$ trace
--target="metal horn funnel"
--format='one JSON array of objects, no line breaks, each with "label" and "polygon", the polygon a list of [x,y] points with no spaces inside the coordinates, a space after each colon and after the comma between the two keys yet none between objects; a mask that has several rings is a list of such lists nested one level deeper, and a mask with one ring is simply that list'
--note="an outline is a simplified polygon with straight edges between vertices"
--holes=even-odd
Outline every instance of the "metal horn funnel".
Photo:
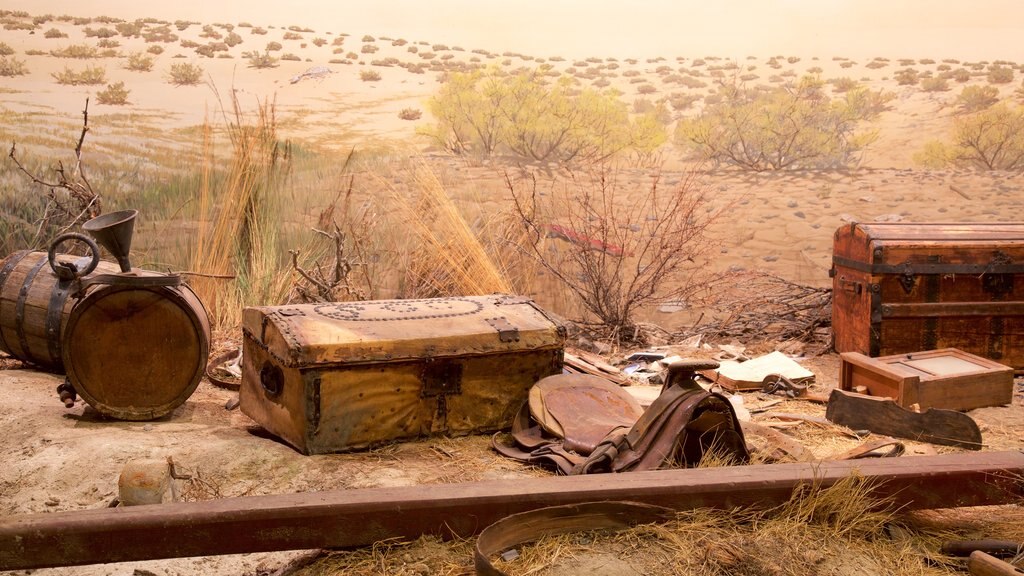
[{"label": "metal horn funnel", "polygon": [[117,259],[122,273],[130,273],[132,268],[129,259],[130,248],[132,240],[135,221],[138,211],[133,209],[119,211],[101,215],[88,221],[81,226],[86,231],[92,236]]}]

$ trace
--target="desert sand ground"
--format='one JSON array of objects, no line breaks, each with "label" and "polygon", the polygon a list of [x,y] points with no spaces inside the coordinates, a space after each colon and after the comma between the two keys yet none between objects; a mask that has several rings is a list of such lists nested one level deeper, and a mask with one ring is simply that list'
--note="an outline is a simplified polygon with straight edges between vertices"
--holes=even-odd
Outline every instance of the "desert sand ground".
[{"label": "desert sand ground", "polygon": [[[0,81],[0,139],[34,155],[66,154],[78,133],[84,100],[91,95],[87,162],[130,162],[141,170],[181,170],[179,158],[198,148],[202,122],[219,123],[226,96],[235,92],[244,107],[275,101],[279,135],[322,155],[326,163],[340,163],[349,149],[394,150],[377,165],[393,185],[403,187],[401,175],[387,172],[394,158],[422,157],[441,175],[452,196],[479,202],[483,213],[507,202],[500,163],[447,158],[416,134],[416,127],[431,121],[424,102],[437,90],[442,71],[478,63],[512,68],[547,63],[568,74],[599,66],[628,102],[639,96],[638,85],[654,85],[652,98],[675,94],[707,95],[714,87],[715,68],[724,75],[736,68],[759,77],[751,82],[780,83],[816,69],[823,79],[845,77],[897,94],[891,109],[872,125],[879,135],[858,168],[846,171],[757,173],[704,169],[700,181],[731,213],[715,228],[722,245],[710,262],[718,270],[761,269],[811,286],[829,286],[832,234],[839,225],[854,221],[1015,221],[1024,207],[1024,176],[1014,173],[921,169],[911,159],[925,141],[949,135],[959,83],[946,92],[926,93],[916,86],[899,86],[892,76],[907,55],[917,70],[937,72],[947,54],[869,52],[861,46],[849,53],[806,53],[776,58],[771,54],[714,59],[706,51],[631,59],[630,55],[560,58],[553,50],[533,55],[442,44],[448,38],[363,37],[375,30],[319,30],[280,21],[202,21],[178,28],[169,17],[148,26],[165,27],[178,38],[170,43],[112,35],[111,56],[82,60],[54,56],[50,52],[99,41],[86,35],[86,28],[114,27],[114,23],[64,21],[58,12],[32,30],[12,26],[0,32],[0,41],[11,47],[28,72]],[[203,481],[189,484],[188,499],[342,488],[407,485],[522,476],[539,472],[493,458],[483,438],[439,439],[399,445],[366,454],[307,457],[260,435],[250,419],[222,407],[233,394],[204,382],[197,393],[168,419],[150,423],[116,423],[103,420],[82,404],[64,411],[53,392],[57,378],[20,368],[0,374],[0,514],[100,508],[115,495],[117,474],[129,458],[170,456]],[[45,570],[37,574],[269,574],[297,554],[279,553]],[[1024,448],[1018,432],[1023,399],[1018,395],[1013,406],[974,411],[991,449]],[[641,185],[657,171],[670,183],[686,165],[671,144],[665,146],[663,168],[625,166],[622,174]],[[59,86],[52,74],[100,65],[107,76],[102,86]],[[792,432],[823,458],[849,448],[832,436],[804,427]],[[815,372],[822,392],[836,385],[838,363],[834,354],[802,359]],[[172,64],[186,62],[203,67],[203,84],[173,87],[165,80]],[[253,69],[243,52],[263,51],[268,42],[280,42],[278,67]],[[672,331],[693,320],[690,311],[663,313],[651,307],[642,316]],[[95,94],[116,81],[130,90],[127,106],[97,105]],[[701,71],[704,87],[688,88],[668,81],[663,67]],[[232,31],[243,41],[208,58],[196,53],[195,46],[218,42]],[[124,69],[129,53],[152,54],[153,69],[139,72]],[[331,70],[318,79],[291,80],[315,65]],[[415,547],[401,574],[423,571]],[[306,199],[301,212],[311,219],[325,207]],[[1020,81],[999,86],[1002,99],[1012,100]],[[419,121],[398,118],[404,108],[424,111]],[[17,175],[8,174],[6,194],[18,193]],[[140,239],[142,252],[159,250],[159,241]],[[5,16],[5,21],[31,23],[33,14]],[[360,72],[379,71],[379,81],[363,81]],[[884,66],[868,68],[873,57],[889,57]],[[534,295],[552,306],[559,302],[551,294]],[[413,64],[423,64],[424,74],[408,71]],[[986,84],[983,74],[964,85]],[[786,411],[807,409],[787,402]],[[763,400],[749,394],[748,406]],[[314,185],[336,186],[313,178]]]}]

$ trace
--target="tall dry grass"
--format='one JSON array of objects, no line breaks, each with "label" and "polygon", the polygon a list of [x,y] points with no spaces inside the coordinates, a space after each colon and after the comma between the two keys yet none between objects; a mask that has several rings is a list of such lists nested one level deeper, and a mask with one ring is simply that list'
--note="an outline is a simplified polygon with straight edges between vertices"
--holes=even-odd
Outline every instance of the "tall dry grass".
[{"label": "tall dry grass", "polygon": [[223,111],[225,130],[231,145],[232,156],[223,174],[218,174],[214,129],[208,122],[203,129],[203,162],[193,217],[198,226],[194,243],[191,247],[189,269],[197,273],[189,282],[208,308],[215,331],[232,329],[240,325],[241,311],[245,306],[277,304],[284,301],[292,282],[287,263],[278,248],[282,217],[283,195],[282,190],[288,158],[277,137],[275,107],[272,101],[258,101],[254,115],[246,115],[236,94],[232,94],[230,111]]},{"label": "tall dry grass", "polygon": [[433,297],[475,294],[509,293],[514,291],[503,261],[495,255],[500,253],[494,230],[497,220],[479,219],[476,229],[468,222],[463,212],[432,170],[423,164],[413,167],[412,180],[415,195],[408,197],[392,188],[391,198],[397,208],[397,213],[409,234],[406,255],[407,273],[401,281],[406,295],[412,297]]}]

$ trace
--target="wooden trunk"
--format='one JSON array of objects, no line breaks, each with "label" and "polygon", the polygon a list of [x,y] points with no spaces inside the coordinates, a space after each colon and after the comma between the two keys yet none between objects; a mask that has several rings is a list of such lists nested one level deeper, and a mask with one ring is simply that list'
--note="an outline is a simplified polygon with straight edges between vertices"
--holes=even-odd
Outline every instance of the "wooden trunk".
[{"label": "wooden trunk", "polygon": [[[47,252],[25,250],[13,253],[0,263],[0,349],[19,359],[51,371],[64,372],[61,339],[75,301],[69,297],[70,282],[59,280],[48,263]],[[94,272],[84,278],[100,274],[116,273],[120,270],[117,265],[101,261]],[[89,257],[74,260],[79,269],[84,269],[89,261]]]},{"label": "wooden trunk", "polygon": [[562,370],[565,329],[527,298],[495,295],[433,299],[357,302],[249,308],[243,312],[244,358],[240,396],[242,412],[307,455],[364,448],[394,440],[437,434],[457,435],[508,428],[535,381]]},{"label": "wooden trunk", "polygon": [[832,318],[836,352],[857,352],[870,356],[890,355],[952,347],[1024,370],[1024,223],[982,224],[856,223],[840,227],[834,235]]},{"label": "wooden trunk", "polygon": [[970,410],[982,407],[1012,404],[1013,390],[1013,371],[1010,367],[955,349],[941,349],[931,351],[871,358],[855,352],[841,353],[840,385],[843,390],[852,390],[863,385],[870,395],[892,398],[901,406],[908,408],[916,404],[920,409],[936,408],[955,410]]}]

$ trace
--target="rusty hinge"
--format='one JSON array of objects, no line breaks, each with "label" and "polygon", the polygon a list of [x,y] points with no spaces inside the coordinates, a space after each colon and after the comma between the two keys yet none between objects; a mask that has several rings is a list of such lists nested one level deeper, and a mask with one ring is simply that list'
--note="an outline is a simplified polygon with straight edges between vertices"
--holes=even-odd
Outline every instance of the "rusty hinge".
[{"label": "rusty hinge", "polygon": [[494,328],[498,333],[500,341],[505,343],[518,342],[520,338],[518,328],[510,323],[505,317],[497,317],[493,318],[487,318],[486,322]]}]

